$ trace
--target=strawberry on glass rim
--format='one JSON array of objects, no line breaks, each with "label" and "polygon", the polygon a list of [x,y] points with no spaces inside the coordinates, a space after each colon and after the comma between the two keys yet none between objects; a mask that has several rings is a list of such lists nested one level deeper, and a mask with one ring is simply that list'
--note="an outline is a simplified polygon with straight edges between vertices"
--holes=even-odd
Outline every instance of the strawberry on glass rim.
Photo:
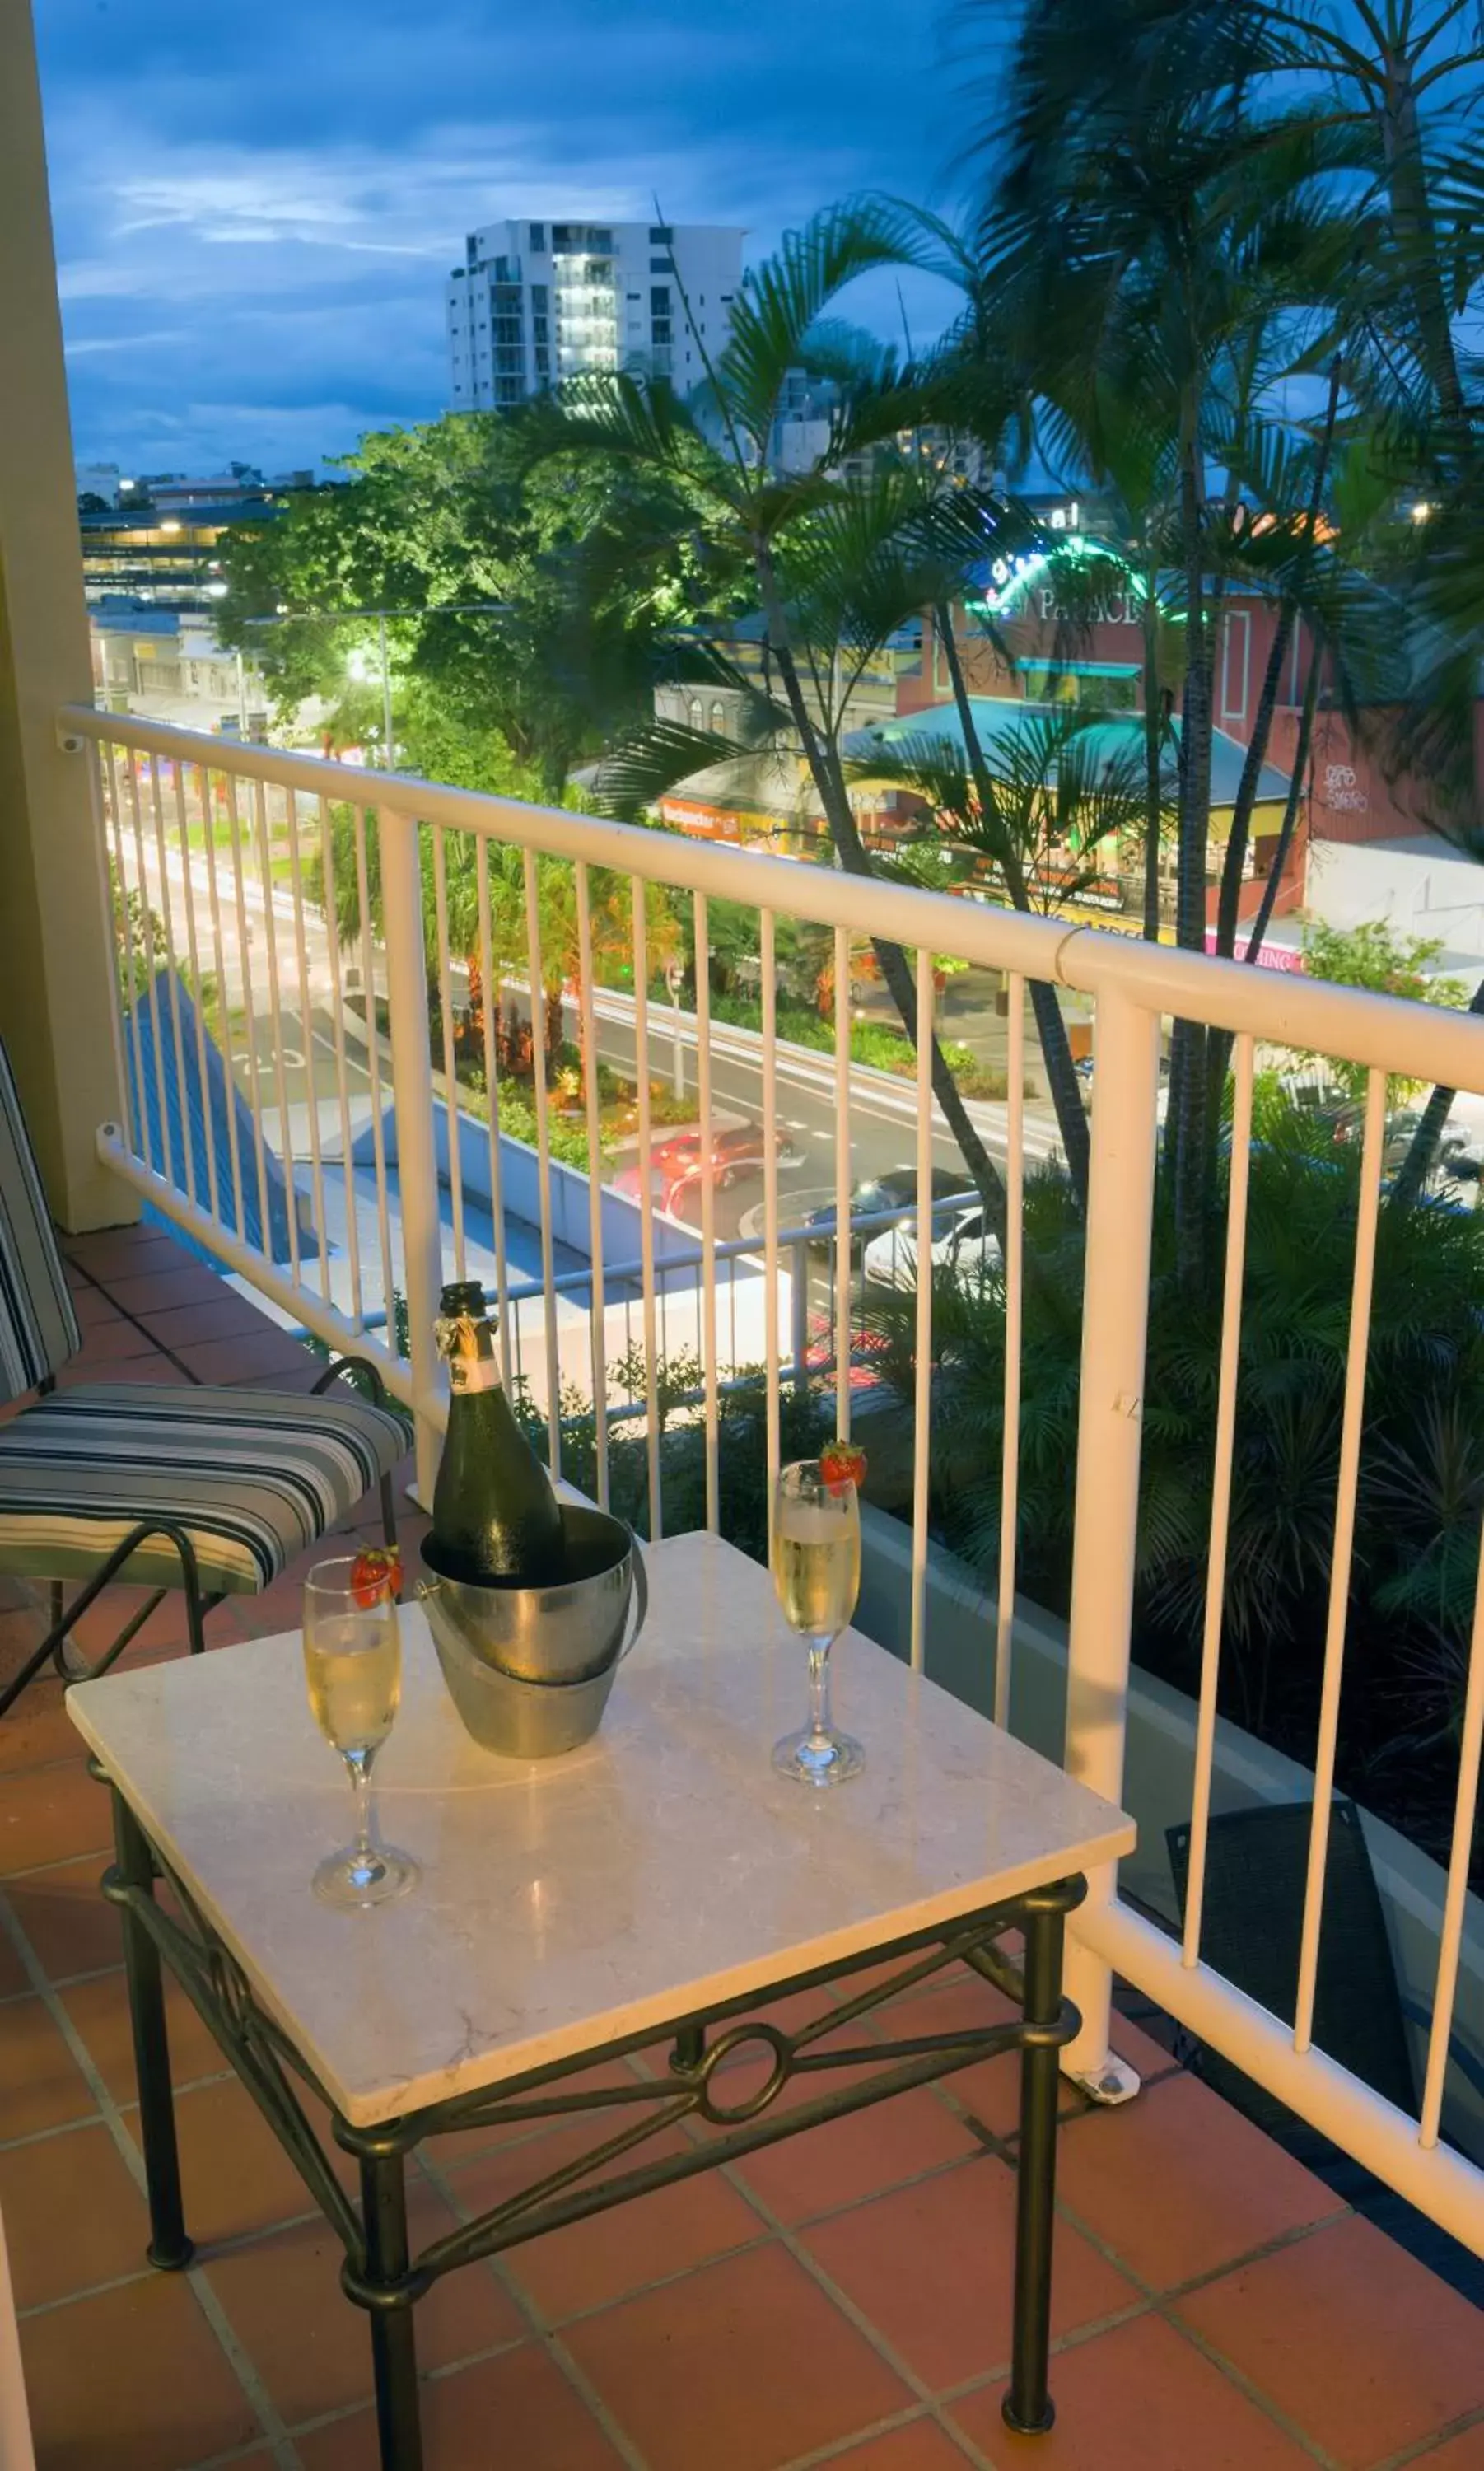
[{"label": "strawberry on glass rim", "polygon": [[395,1599],[400,1596],[403,1576],[400,1553],[394,1549],[383,1547],[366,1547],[356,1556],[351,1574],[351,1589],[357,1603],[363,1610],[368,1610],[389,1597]]},{"label": "strawberry on glass rim", "polygon": [[866,1454],[859,1447],[842,1441],[828,1446],[820,1454],[821,1476],[831,1494],[840,1494],[852,1488],[859,1491],[863,1484],[867,1467]]}]

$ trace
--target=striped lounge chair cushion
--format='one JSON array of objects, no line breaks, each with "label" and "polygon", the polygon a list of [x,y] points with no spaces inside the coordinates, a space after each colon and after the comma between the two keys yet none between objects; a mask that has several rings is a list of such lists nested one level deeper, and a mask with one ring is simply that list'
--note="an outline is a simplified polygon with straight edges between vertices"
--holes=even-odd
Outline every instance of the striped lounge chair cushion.
[{"label": "striped lounge chair cushion", "polygon": [[80,1349],[80,1335],[70,1294],[8,1057],[0,1044],[0,1405],[14,1401],[59,1372]]},{"label": "striped lounge chair cushion", "polygon": [[[23,1576],[86,1577],[144,1518],[166,1516],[188,1530],[196,1548],[204,1591],[255,1591],[348,1512],[407,1449],[407,1428],[395,1416],[342,1390],[329,1396],[110,1384],[80,1387],[55,1394],[0,1429],[0,1567]],[[121,1576],[154,1586],[179,1584],[180,1561],[167,1539],[144,1541]]]}]

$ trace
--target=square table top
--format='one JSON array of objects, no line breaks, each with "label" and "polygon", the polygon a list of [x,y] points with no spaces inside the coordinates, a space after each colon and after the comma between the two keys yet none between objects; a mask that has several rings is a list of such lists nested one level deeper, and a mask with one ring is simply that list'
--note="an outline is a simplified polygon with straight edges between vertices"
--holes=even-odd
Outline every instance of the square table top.
[{"label": "square table top", "polygon": [[504,1760],[475,1746],[447,1695],[422,1612],[404,1606],[402,1710],[375,1769],[383,1835],[416,1855],[424,1875],[403,1901],[363,1913],[325,1908],[309,1888],[317,1860],[351,1836],[351,1795],[342,1763],[318,1733],[307,1704],[298,1634],[267,1637],[73,1686],[66,1699],[72,1720],[344,2117],[361,2127],[504,2081],[964,1915],[1130,1850],[1136,1828],[1125,1815],[860,1634],[844,1633],[831,1657],[837,1716],[865,1745],[863,1775],[823,1794],[773,1773],[770,1746],[807,1713],[806,1654],[778,1612],[767,1572],[722,1541],[700,1533],[648,1548],[651,1602],[646,1631],[618,1675],[600,1733],[580,1750],[540,1764]]}]

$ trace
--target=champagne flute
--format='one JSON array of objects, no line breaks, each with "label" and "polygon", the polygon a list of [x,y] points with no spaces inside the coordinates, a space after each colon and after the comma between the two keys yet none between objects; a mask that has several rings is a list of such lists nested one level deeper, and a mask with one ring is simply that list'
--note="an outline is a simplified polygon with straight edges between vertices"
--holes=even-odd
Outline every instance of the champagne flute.
[{"label": "champagne flute", "polygon": [[815,1787],[832,1787],[859,1774],[865,1758],[860,1743],[832,1727],[829,1696],[829,1655],[835,1640],[848,1623],[856,1606],[860,1577],[860,1537],[858,1494],[853,1479],[827,1473],[820,1460],[806,1460],[783,1468],[775,1489],[771,1566],[775,1590],[788,1624],[806,1640],[809,1655],[810,1720],[804,1730],[779,1740],[772,1753],[773,1766],[781,1773]]},{"label": "champagne flute", "polygon": [[390,1732],[401,1696],[401,1647],[395,1574],[391,1567],[367,1567],[368,1559],[345,1556],[322,1562],[311,1569],[304,1588],[303,1651],[310,1707],[323,1736],[345,1761],[355,1798],[356,1838],[351,1846],[329,1855],[317,1867],[312,1883],[315,1894],[329,1905],[353,1909],[372,1907],[403,1895],[416,1883],[420,1871],[412,1856],[378,1842],[370,1775],[376,1753]]}]

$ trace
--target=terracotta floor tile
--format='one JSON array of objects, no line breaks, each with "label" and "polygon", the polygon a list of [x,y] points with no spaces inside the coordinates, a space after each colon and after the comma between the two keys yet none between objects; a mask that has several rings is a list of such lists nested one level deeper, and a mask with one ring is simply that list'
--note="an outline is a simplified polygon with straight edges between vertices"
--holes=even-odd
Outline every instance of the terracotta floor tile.
[{"label": "terracotta floor tile", "polygon": [[1141,2278],[1162,2291],[1210,2272],[1286,2232],[1344,2210],[1329,2189],[1208,2087],[1183,2072],[1165,2080],[1126,2107],[1090,2110],[1062,2130],[1058,2182],[1060,2199]]},{"label": "terracotta floor tile", "polygon": [[[286,2422],[292,2426],[372,2395],[368,2318],[344,2296],[340,2282],[342,2245],[330,2226],[318,2219],[210,2261],[205,2269],[235,2333]],[[517,2340],[526,2329],[520,2313],[487,2268],[476,2265],[449,2273],[415,2308],[418,2359],[424,2372]],[[414,2250],[452,2228],[456,2219],[418,2174],[410,2184],[410,2224]]]},{"label": "terracotta floor tile", "polygon": [[[154,1591],[140,1586],[117,1583],[106,1588],[74,1624],[73,1636],[82,1651],[90,1657],[105,1653]],[[188,1637],[183,1593],[172,1588],[143,1622],[130,1645],[151,1647],[177,1643]],[[211,1636],[211,1616],[207,1616],[207,1636]]]},{"label": "terracotta floor tile", "polygon": [[936,2422],[925,2417],[829,2458],[829,2471],[963,2471],[967,2457]]},{"label": "terracotta floor tile", "polygon": [[1303,2471],[1313,2459],[1169,2325],[1151,2314],[1052,2356],[1050,2383],[1057,2419],[1050,2435],[1028,2439],[1011,2435],[1001,2416],[1002,2382],[952,2405],[949,2414],[1001,2471],[1022,2463],[1029,2471]]},{"label": "terracotta floor tile", "polygon": [[[66,1714],[63,1684],[48,1665],[32,1683],[11,1711],[0,1722],[0,1774],[10,1774],[76,1759],[80,1747],[80,1736]],[[26,1622],[28,1650],[39,1644],[47,1625],[39,1618]],[[6,1672],[12,1675],[21,1659],[6,1659]]]},{"label": "terracotta floor tile", "polygon": [[36,2442],[39,2471],[170,2471],[212,2458],[260,2435],[259,2422],[184,2277],[151,2272],[142,2279],[22,2321],[23,2365]]},{"label": "terracotta floor tile", "polygon": [[[177,2099],[177,2117],[186,2228],[198,2247],[242,2237],[278,2224],[311,2210],[313,2199],[247,2091],[234,2079],[195,2088]],[[138,2142],[137,2111],[131,2106],[123,2113],[125,2129]]]},{"label": "terracotta floor tile", "polygon": [[258,1308],[221,1281],[213,1281],[214,1293],[189,1297],[178,1296],[166,1307],[151,1307],[144,1317],[151,1336],[161,1346],[174,1350],[206,1341],[262,1332],[265,1318]]},{"label": "terracotta floor tile", "polygon": [[1409,2466],[1409,2471],[1484,2471],[1484,2421],[1480,2421],[1436,2449],[1415,2459],[1415,2466]]},{"label": "terracotta floor tile", "polygon": [[119,1916],[101,1894],[100,1879],[111,1857],[111,1849],[11,1882],[4,1894],[48,1979],[55,1982],[122,1963],[122,1939]]},{"label": "terracotta floor tile", "polygon": [[142,1319],[215,1293],[223,1283],[202,1265],[176,1256],[142,1258],[137,1264],[106,1278],[102,1290],[117,1306]]},{"label": "terracotta floor tile", "polygon": [[878,2354],[787,2251],[773,2245],[715,2265],[568,2328],[564,2342],[652,2471],[762,2471],[874,2424],[909,2405],[912,2396]]},{"label": "terracotta floor tile", "polygon": [[1369,2223],[1352,2216],[1189,2295],[1178,2313],[1336,2459],[1353,2471],[1381,2460],[1484,2404],[1484,2346],[1477,2311]]},{"label": "terracotta floor tile", "polygon": [[[530,2345],[423,2386],[422,2413],[427,2471],[495,2471],[496,2462],[514,2471],[617,2471],[621,2459],[577,2391],[541,2348]],[[376,2459],[373,2422],[368,2411],[294,2440],[304,2471],[369,2471]],[[693,2461],[689,2471],[720,2471],[717,2456],[710,2453]]]},{"label": "terracotta floor tile", "polygon": [[155,1343],[150,1333],[133,1321],[121,1314],[99,1323],[86,1330],[82,1361],[93,1370],[93,1377],[106,1380],[146,1377],[132,1373],[115,1373],[112,1368],[121,1362],[148,1356],[156,1352]]},{"label": "terracotta floor tile", "polygon": [[166,1275],[171,1264],[189,1264],[191,1260],[165,1232],[146,1229],[122,1229],[98,1232],[69,1240],[69,1258],[106,1293],[113,1292],[120,1282],[146,1274]]},{"label": "terracotta floor tile", "polygon": [[[738,2176],[785,2224],[798,2224],[875,2195],[979,2150],[971,2130],[955,2117],[930,2088],[922,2087],[895,2096],[868,2109],[817,2128],[747,2157],[737,2166]],[[820,2079],[806,2081],[807,2096],[820,2091]]]},{"label": "terracotta floor tile", "polygon": [[[89,2057],[114,2101],[127,2106],[137,2099],[126,1978],[120,1969],[71,1986],[61,1994],[68,2016],[87,2048]],[[187,2085],[196,2078],[223,2073],[229,2064],[184,1992],[167,1972],[165,1979],[167,2024],[173,2077],[177,2087]]]},{"label": "terracotta floor tile", "polygon": [[[1008,2168],[992,2155],[985,2156],[815,2225],[802,2236],[811,2253],[913,2370],[935,2389],[956,2385],[1009,2360],[1014,2239],[1015,2179]],[[1126,2307],[1139,2296],[1135,2289],[1064,2221],[1056,2231],[1052,2328],[1055,2337]]]},{"label": "terracotta floor tile", "polygon": [[122,1318],[120,1309],[109,1296],[80,1276],[79,1283],[73,1287],[73,1304],[80,1330],[85,1334],[93,1330]]},{"label": "terracotta floor tile", "polygon": [[24,1965],[8,1930],[0,1927],[0,2001],[8,2000],[15,1995],[29,1992],[30,1981]]},{"label": "terracotta floor tile", "polygon": [[35,2306],[144,2269],[149,2233],[147,2208],[107,2130],[100,2125],[60,2133],[33,2144],[0,2150],[0,2217],[4,2218],[19,2309]]},{"label": "terracotta floor tile", "polygon": [[179,1363],[198,1383],[233,1385],[256,1377],[272,1377],[298,1372],[305,1364],[305,1351],[294,1341],[267,1323],[258,1333],[198,1342],[172,1350]]},{"label": "terracotta floor tile", "polygon": [[63,2038],[38,1997],[12,2000],[0,2012],[0,2136],[7,2141],[34,2134],[93,2113],[94,2099]]},{"label": "terracotta floor tile", "polygon": [[82,1756],[33,1772],[0,1777],[0,1873],[5,1875],[79,1856],[107,1847],[111,1841],[109,1800],[106,1789],[91,1778]]},{"label": "terracotta floor tile", "polygon": [[[614,2301],[662,2277],[687,2271],[764,2235],[764,2224],[741,2194],[712,2171],[514,2247],[506,2256],[507,2271],[547,2320],[556,2322]],[[589,2124],[555,2129],[532,2145],[505,2145],[459,2170],[449,2182],[460,2209],[477,2214],[504,2200],[549,2169],[556,2169],[601,2140]],[[643,2147],[626,2167],[685,2149],[687,2141],[678,2130]]]}]

